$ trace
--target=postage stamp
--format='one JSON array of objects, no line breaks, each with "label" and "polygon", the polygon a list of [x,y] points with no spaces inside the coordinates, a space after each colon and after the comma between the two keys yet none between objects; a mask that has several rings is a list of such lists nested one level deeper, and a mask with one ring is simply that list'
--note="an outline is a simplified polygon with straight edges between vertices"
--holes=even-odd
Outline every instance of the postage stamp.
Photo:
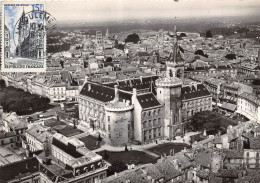
[{"label": "postage stamp", "polygon": [[2,2],[1,10],[2,14],[1,17],[2,19],[1,24],[2,32],[1,41],[2,45],[1,66],[1,72],[46,72],[46,31],[47,25],[51,21],[52,17],[45,11],[45,2],[27,2],[21,1],[19,2]]}]

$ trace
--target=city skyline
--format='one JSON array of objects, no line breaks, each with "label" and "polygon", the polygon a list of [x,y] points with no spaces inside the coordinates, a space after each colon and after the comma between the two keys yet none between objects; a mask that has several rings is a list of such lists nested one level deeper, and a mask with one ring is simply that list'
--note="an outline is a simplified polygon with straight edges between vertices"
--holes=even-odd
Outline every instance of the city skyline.
[{"label": "city skyline", "polygon": [[[232,0],[228,1],[220,0],[190,0],[192,1],[184,0],[175,1],[173,0],[154,0],[150,1],[146,0],[131,0],[133,1],[126,0],[122,1],[118,0],[108,0],[101,3],[100,0],[96,0],[94,1],[89,1],[85,2],[79,1],[77,3],[73,3],[73,9],[72,6],[72,2],[47,2],[47,11],[53,15],[58,22],[84,22],[117,21],[131,19],[140,19],[167,18],[175,17],[182,18],[208,17],[231,16],[259,16],[260,6],[260,2],[256,0]],[[63,15],[65,11],[67,15]],[[63,8],[56,8],[61,7]]]}]

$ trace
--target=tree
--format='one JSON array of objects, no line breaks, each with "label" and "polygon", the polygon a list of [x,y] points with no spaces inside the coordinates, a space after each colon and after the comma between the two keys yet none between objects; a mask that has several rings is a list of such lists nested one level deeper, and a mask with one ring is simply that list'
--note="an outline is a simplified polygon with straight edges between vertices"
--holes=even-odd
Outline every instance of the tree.
[{"label": "tree", "polygon": [[206,38],[212,38],[213,37],[211,31],[209,30],[207,31],[206,32]]},{"label": "tree", "polygon": [[232,53],[228,54],[224,57],[230,60],[236,59],[236,55]]},{"label": "tree", "polygon": [[181,32],[180,37],[186,37],[188,36],[184,33],[182,33]]},{"label": "tree", "polygon": [[220,127],[220,123],[218,119],[218,118],[214,112],[208,111],[201,111],[203,112],[199,112],[194,115],[191,120],[190,125],[193,130],[202,131],[205,129],[209,132],[216,132],[218,131]]},{"label": "tree", "polygon": [[1,79],[0,82],[0,91],[2,91],[6,86],[5,80]]},{"label": "tree", "polygon": [[203,50],[197,50],[197,52],[196,50],[194,54],[196,55],[200,55],[204,57],[208,58],[208,55],[206,54],[204,54]]},{"label": "tree", "polygon": [[104,62],[112,62],[112,58],[110,57],[106,58],[106,61]]},{"label": "tree", "polygon": [[119,44],[114,47],[121,50],[124,50],[124,45],[123,44]]},{"label": "tree", "polygon": [[128,35],[126,39],[125,38],[125,42],[129,42],[138,43],[140,40],[139,35],[135,33]]},{"label": "tree", "polygon": [[111,173],[112,174],[116,173],[114,172],[118,173],[123,171],[127,169],[127,166],[124,162],[120,161],[116,161],[114,162],[113,162],[111,167],[109,167],[109,170]]}]

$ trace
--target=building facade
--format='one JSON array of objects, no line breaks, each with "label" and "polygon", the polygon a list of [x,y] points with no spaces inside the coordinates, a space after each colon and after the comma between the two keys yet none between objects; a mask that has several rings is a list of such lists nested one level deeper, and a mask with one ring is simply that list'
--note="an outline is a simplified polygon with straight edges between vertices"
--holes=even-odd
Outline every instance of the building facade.
[{"label": "building facade", "polygon": [[44,50],[44,28],[43,28],[36,23],[30,23],[29,25],[28,18],[29,17],[26,17],[24,10],[20,19],[19,18],[18,33],[18,44],[16,54],[21,57],[30,58],[35,58],[39,59],[44,58],[45,55]]},{"label": "building facade", "polygon": [[237,113],[242,116],[244,116],[249,119],[257,122],[260,123],[260,101],[259,96],[256,95],[252,93],[245,92],[238,96],[237,107]]},{"label": "building facade", "polygon": [[11,54],[10,49],[10,32],[6,25],[4,25],[4,53],[5,51],[4,56],[5,60],[6,59],[10,58]]}]

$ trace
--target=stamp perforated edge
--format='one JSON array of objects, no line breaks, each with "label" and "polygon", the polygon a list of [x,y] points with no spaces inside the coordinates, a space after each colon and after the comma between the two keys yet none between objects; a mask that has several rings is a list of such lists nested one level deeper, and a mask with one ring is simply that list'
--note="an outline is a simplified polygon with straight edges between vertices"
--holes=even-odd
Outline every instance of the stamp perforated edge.
[{"label": "stamp perforated edge", "polygon": [[[46,55],[45,59],[44,57],[44,64],[43,68],[5,68],[4,65],[4,33],[4,26],[5,22],[4,17],[4,5],[7,4],[44,4],[44,9],[46,9],[46,1],[42,1],[41,0],[37,1],[2,1],[0,6],[1,10],[1,36],[0,34],[1,42],[0,40],[1,46],[1,62],[0,71],[3,72],[32,72],[36,73],[41,72],[46,72],[46,66],[47,68],[46,59],[47,55]],[[47,54],[47,39],[47,35],[45,35],[44,38],[44,49],[46,53]]]}]

